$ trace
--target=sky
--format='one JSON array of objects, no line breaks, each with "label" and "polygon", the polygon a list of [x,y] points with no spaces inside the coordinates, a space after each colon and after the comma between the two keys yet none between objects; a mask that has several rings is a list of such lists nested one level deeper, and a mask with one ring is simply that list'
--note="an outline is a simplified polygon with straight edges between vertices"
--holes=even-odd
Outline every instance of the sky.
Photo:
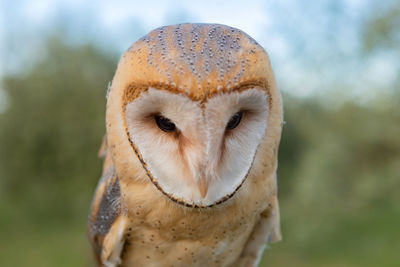
[{"label": "sky", "polygon": [[[0,78],[7,73],[17,71],[42,53],[41,49],[46,36],[56,29],[62,29],[72,42],[94,42],[101,47],[115,51],[120,55],[138,38],[155,28],[164,25],[188,22],[196,22],[221,23],[241,29],[258,41],[269,53],[277,78],[278,85],[286,91],[301,97],[324,94],[338,85],[352,88],[353,97],[374,98],[372,88],[392,83],[396,77],[396,72],[393,66],[397,65],[390,54],[382,54],[360,59],[361,40],[362,24],[379,1],[375,0],[326,0],[316,1],[300,0],[296,1],[288,0],[248,0],[244,1],[226,0],[181,1],[173,0],[157,1],[153,0],[129,1],[116,0],[112,1],[45,0],[27,1],[0,0]],[[384,2],[380,1],[380,6],[388,6],[396,0],[389,0]],[[0,109],[5,97],[0,88]]]}]

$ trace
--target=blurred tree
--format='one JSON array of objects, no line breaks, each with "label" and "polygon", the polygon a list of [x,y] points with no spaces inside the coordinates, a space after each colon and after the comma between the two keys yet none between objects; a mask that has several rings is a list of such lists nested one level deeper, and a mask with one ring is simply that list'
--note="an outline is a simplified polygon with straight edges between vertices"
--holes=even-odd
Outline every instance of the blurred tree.
[{"label": "blurred tree", "polygon": [[386,61],[392,63],[389,71],[393,72],[396,77],[394,82],[389,86],[391,90],[390,98],[394,98],[389,100],[385,99],[383,101],[390,105],[381,104],[381,106],[389,107],[396,110],[400,104],[400,30],[400,1],[395,1],[388,5],[382,5],[382,7],[378,1],[375,7],[374,12],[367,17],[366,22],[363,26],[363,34],[362,38],[363,46],[363,51],[367,56],[382,55],[386,55]]},{"label": "blurred tree", "polygon": [[[105,97],[107,84],[112,78],[116,65],[116,59],[102,53],[91,45],[76,47],[65,43],[61,38],[53,37],[48,41],[45,55],[32,67],[5,78],[3,85],[8,95],[9,107],[0,117],[0,232],[3,233],[0,243],[0,250],[6,238],[16,238],[20,234],[25,235],[34,229],[45,232],[53,228],[66,229],[71,225],[80,225],[80,232],[84,240],[87,214],[92,194],[101,171],[101,161],[96,157],[104,132]],[[61,266],[54,263],[48,264],[44,261],[33,265],[40,266]],[[9,239],[7,247],[2,252],[7,253],[13,245]],[[17,266],[15,262],[7,264],[9,266]],[[73,266],[70,261],[66,266]]]},{"label": "blurred tree", "polygon": [[400,3],[397,1],[390,5],[384,5],[383,9],[379,2],[376,4],[376,8],[373,10],[373,14],[368,17],[366,22],[364,25],[364,31],[363,40],[364,48],[367,52],[371,52],[377,49],[392,49],[396,50],[400,53],[400,46],[398,45],[400,42]]},{"label": "blurred tree", "polygon": [[[343,102],[342,106],[335,111],[311,99],[301,101],[285,96],[285,124],[279,154],[279,184],[284,240],[281,244],[274,245],[271,252],[264,254],[266,267],[270,261],[292,265],[295,261],[297,266],[319,266],[328,262],[336,266],[348,265],[353,266],[391,266],[399,260],[396,252],[400,247],[396,240],[400,239],[400,232],[395,230],[400,221],[400,196],[397,192],[400,185],[400,140],[397,135],[400,131],[400,112],[371,106],[366,107],[350,102]],[[294,261],[282,260],[291,256]],[[385,248],[384,252],[376,248]]]}]

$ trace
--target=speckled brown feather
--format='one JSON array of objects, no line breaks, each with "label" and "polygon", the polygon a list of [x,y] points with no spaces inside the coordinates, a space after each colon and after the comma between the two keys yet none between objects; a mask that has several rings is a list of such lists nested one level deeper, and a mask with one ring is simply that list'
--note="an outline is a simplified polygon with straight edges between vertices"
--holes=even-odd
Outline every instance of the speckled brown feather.
[{"label": "speckled brown feather", "polygon": [[[107,104],[107,139],[108,151],[105,161],[105,169],[113,168],[119,183],[123,209],[121,213],[129,223],[124,229],[124,249],[121,257],[123,266],[226,266],[241,262],[247,262],[246,248],[251,241],[249,237],[257,234],[255,226],[263,219],[272,225],[267,235],[271,241],[280,239],[276,179],[277,155],[282,125],[282,114],[281,97],[277,89],[267,54],[252,38],[239,30],[224,25],[206,24],[182,24],[156,29],[135,43],[122,57],[113,80]],[[124,113],[126,104],[134,100],[150,86],[159,89],[186,95],[194,101],[206,103],[209,98],[217,93],[248,89],[256,85],[260,87],[268,93],[270,102],[267,133],[259,147],[248,176],[241,187],[230,199],[216,206],[198,209],[186,207],[169,199],[151,182],[128,136]],[[105,182],[100,181],[91,213],[97,215],[102,197],[106,191]]]},{"label": "speckled brown feather", "polygon": [[105,155],[105,161],[103,173],[96,190],[95,196],[93,200],[89,216],[88,229],[89,239],[92,245],[94,252],[96,261],[99,265],[100,263],[101,252],[103,248],[105,236],[109,233],[111,227],[119,215],[121,215],[121,204],[120,206],[121,194],[119,180],[116,174],[115,169],[112,165],[110,158]]},{"label": "speckled brown feather", "polygon": [[[195,101],[205,101],[213,94],[235,90],[242,90],[251,86],[261,86],[269,91],[269,86],[266,76],[272,75],[267,55],[264,49],[253,39],[240,30],[222,25],[210,24],[181,24],[177,25],[162,27],[153,31],[133,44],[122,58],[120,64],[128,68],[120,68],[121,82],[130,82],[123,87],[129,86],[124,92],[122,107],[137,97],[150,86],[178,93],[185,93]],[[136,70],[131,73],[125,73],[130,70]]]}]

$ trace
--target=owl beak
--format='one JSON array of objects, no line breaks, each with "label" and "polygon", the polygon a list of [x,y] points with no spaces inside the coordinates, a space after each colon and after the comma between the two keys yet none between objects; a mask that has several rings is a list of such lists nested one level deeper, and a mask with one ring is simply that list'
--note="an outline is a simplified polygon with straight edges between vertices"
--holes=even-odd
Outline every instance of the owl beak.
[{"label": "owl beak", "polygon": [[200,193],[203,199],[204,198],[205,198],[207,194],[208,188],[208,186],[207,181],[205,176],[202,176],[198,182],[198,186]]}]

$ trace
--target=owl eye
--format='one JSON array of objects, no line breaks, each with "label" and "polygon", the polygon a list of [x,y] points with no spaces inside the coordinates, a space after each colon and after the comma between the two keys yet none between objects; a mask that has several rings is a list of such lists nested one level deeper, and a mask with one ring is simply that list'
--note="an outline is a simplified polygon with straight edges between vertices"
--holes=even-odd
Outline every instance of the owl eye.
[{"label": "owl eye", "polygon": [[226,127],[226,129],[231,130],[237,127],[239,124],[241,120],[243,113],[244,112],[238,112],[234,114],[230,119]]},{"label": "owl eye", "polygon": [[170,120],[169,119],[159,115],[155,115],[154,117],[157,125],[160,129],[166,132],[170,132],[175,130],[176,127],[174,123]]}]

